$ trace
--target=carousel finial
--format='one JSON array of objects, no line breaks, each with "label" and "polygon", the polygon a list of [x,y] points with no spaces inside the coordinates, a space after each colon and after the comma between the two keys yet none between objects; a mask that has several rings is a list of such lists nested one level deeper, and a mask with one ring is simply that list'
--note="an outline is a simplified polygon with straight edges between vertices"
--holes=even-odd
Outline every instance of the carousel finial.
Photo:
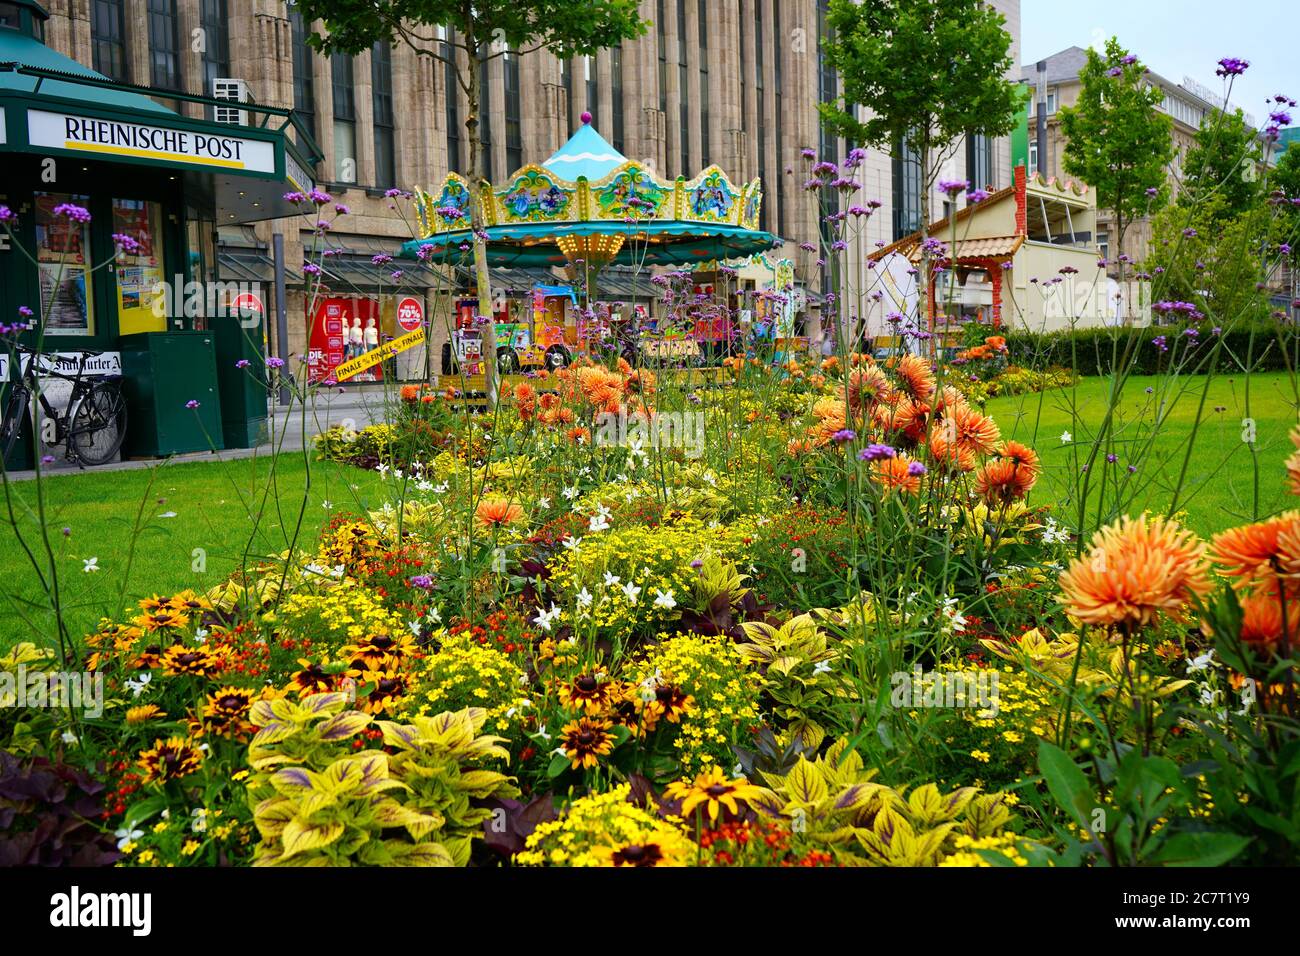
[{"label": "carousel finial", "polygon": [[580,118],[581,123],[585,125],[590,125],[592,119],[592,115],[589,111],[585,111],[581,113]]}]

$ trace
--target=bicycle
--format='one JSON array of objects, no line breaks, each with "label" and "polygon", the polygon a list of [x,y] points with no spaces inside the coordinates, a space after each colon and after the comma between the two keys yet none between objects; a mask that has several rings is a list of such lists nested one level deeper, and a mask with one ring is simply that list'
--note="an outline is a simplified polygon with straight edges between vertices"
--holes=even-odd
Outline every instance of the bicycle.
[{"label": "bicycle", "polygon": [[14,353],[19,365],[19,374],[10,392],[0,424],[0,460],[8,458],[16,442],[33,395],[37,398],[47,420],[53,423],[55,434],[44,436],[47,444],[65,444],[65,458],[81,467],[105,464],[117,454],[125,437],[127,410],[116,375],[85,375],[87,358],[98,353],[80,350],[75,376],[48,369],[41,369],[41,377],[72,381],[72,391],[61,416],[38,385],[37,367],[38,353],[18,347]]}]

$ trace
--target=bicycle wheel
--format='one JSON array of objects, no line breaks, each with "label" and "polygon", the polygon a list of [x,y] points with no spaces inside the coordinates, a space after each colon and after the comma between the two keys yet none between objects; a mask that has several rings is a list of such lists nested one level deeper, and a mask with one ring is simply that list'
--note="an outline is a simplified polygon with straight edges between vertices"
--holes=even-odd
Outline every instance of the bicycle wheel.
[{"label": "bicycle wheel", "polygon": [[0,461],[7,461],[21,433],[23,421],[26,415],[30,394],[29,390],[23,384],[16,384],[10,392],[6,406],[3,419],[0,423]]},{"label": "bicycle wheel", "polygon": [[77,406],[70,424],[68,439],[70,449],[83,464],[92,466],[105,464],[117,453],[124,439],[127,413],[125,400],[117,386],[101,382],[93,385]]}]

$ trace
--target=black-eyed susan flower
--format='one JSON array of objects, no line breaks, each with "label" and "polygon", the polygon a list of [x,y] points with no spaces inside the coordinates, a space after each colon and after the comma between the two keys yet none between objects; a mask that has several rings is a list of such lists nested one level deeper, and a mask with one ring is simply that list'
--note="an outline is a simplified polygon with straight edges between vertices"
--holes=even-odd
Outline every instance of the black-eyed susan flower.
[{"label": "black-eyed susan flower", "polygon": [[375,633],[356,643],[343,648],[341,653],[350,660],[350,665],[353,670],[366,671],[388,670],[402,658],[413,656],[418,652],[411,635],[395,635],[384,633]]},{"label": "black-eyed susan flower", "polygon": [[682,800],[681,813],[682,817],[689,817],[697,807],[703,806],[710,822],[717,822],[720,812],[724,809],[734,815],[740,812],[739,805],[761,797],[763,792],[742,777],[730,781],[716,764],[696,776],[692,782],[673,781],[664,792],[668,798]]},{"label": "black-eyed susan flower", "polygon": [[198,770],[203,762],[202,752],[193,746],[185,738],[173,737],[166,741],[156,738],[154,748],[140,752],[137,764],[144,773],[143,779],[145,783],[158,782],[165,782],[183,777]]},{"label": "black-eyed susan flower", "polygon": [[368,693],[358,699],[359,708],[369,714],[380,714],[386,711],[391,712],[398,700],[406,693],[408,680],[406,676],[395,671],[371,672],[366,674],[364,684],[370,688]]},{"label": "black-eyed susan flower", "polygon": [[643,719],[648,730],[654,729],[660,719],[665,719],[670,723],[678,723],[681,716],[694,706],[694,698],[684,692],[681,687],[670,683],[658,682],[649,690],[654,695],[646,694],[649,699],[645,701]]},{"label": "black-eyed susan flower", "polygon": [[155,633],[174,630],[184,627],[189,623],[188,615],[179,610],[167,608],[147,612],[134,618],[133,622],[141,628],[145,633]]},{"label": "black-eyed susan flower", "polygon": [[595,715],[605,711],[610,704],[614,687],[608,679],[601,679],[605,675],[589,674],[580,674],[571,681],[560,684],[558,693],[561,704],[570,710],[583,711],[590,715]]},{"label": "black-eyed susan flower", "polygon": [[176,611],[180,610],[180,604],[172,597],[163,597],[155,594],[150,597],[143,599],[138,602],[140,609],[151,614],[159,612]]},{"label": "black-eyed susan flower", "polygon": [[592,855],[605,866],[618,867],[667,867],[691,865],[698,851],[695,845],[678,830],[665,826],[637,831],[616,843],[593,848]]},{"label": "black-eyed susan flower", "polygon": [[591,768],[598,765],[600,757],[609,754],[613,748],[614,738],[610,731],[612,726],[611,721],[584,717],[562,726],[560,737],[561,741],[560,746],[565,756],[569,758],[573,769]]},{"label": "black-eyed susan flower", "polygon": [[249,689],[227,686],[207,695],[203,710],[201,723],[204,730],[218,733],[227,736],[237,736],[250,730],[251,726],[245,718],[256,696],[255,692]]},{"label": "black-eyed susan flower", "polygon": [[125,715],[125,720],[128,726],[137,726],[155,720],[160,720],[166,718],[166,713],[157,705],[150,704],[128,708]]},{"label": "black-eyed susan flower", "polygon": [[304,668],[292,676],[291,685],[300,698],[332,690],[336,686],[337,676],[326,671],[324,663],[318,663],[305,659],[301,659],[297,662]]},{"label": "black-eyed susan flower", "polygon": [[194,614],[213,610],[213,605],[210,599],[205,595],[196,593],[189,588],[176,594],[170,599],[174,608],[190,614]]},{"label": "black-eyed susan flower", "polygon": [[159,662],[168,676],[186,675],[206,677],[220,670],[223,665],[222,657],[203,646],[188,647],[179,643],[168,648],[160,655]]}]

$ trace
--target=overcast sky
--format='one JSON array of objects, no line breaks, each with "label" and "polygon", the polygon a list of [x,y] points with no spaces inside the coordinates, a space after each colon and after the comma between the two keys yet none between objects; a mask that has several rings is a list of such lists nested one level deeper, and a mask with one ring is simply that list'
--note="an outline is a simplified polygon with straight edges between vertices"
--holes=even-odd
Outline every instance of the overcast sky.
[{"label": "overcast sky", "polygon": [[1252,65],[1233,83],[1231,99],[1260,123],[1267,114],[1265,99],[1281,92],[1300,100],[1300,50],[1297,46],[1297,28],[1300,24],[1300,4],[1294,0],[1092,0],[1069,5],[1058,0],[1022,0],[1022,67],[1073,45],[1086,48],[1114,36],[1155,72],[1178,84],[1187,75],[1222,96],[1223,81],[1214,74],[1219,59],[1226,56],[1245,58]]}]

